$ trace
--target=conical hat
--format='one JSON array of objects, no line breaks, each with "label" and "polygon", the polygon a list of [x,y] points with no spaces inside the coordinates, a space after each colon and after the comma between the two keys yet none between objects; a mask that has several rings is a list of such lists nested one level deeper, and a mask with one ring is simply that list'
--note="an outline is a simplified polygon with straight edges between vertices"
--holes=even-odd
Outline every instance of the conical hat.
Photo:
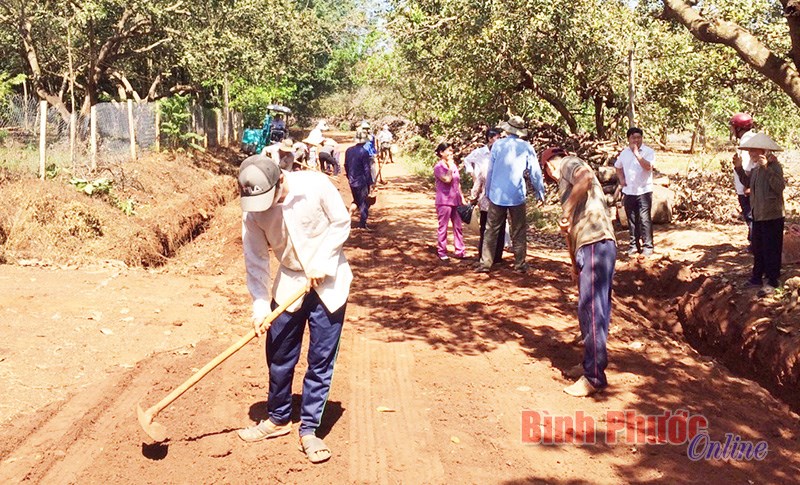
[{"label": "conical hat", "polygon": [[771,139],[768,135],[761,133],[757,133],[745,142],[741,144],[738,148],[743,150],[756,149],[760,149],[774,151],[784,151],[773,139]]}]

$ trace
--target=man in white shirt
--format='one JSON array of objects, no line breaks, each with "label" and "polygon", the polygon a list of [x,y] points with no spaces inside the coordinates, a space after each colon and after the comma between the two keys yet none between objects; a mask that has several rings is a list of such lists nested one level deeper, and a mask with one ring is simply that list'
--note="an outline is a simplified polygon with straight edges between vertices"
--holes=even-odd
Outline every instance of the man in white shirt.
[{"label": "man in white shirt", "polygon": [[[313,464],[330,459],[331,451],[316,434],[328,396],[352,278],[352,273],[343,251],[343,245],[349,236],[350,216],[339,193],[324,174],[310,171],[284,172],[264,156],[252,156],[241,163],[239,179],[243,217],[242,241],[247,275],[247,287],[253,299],[253,323],[257,334],[263,333],[262,323],[272,309],[285,302],[300,289],[310,286],[310,291],[273,321],[267,330],[266,351],[269,372],[268,419],[238,432],[241,439],[250,442],[285,435],[291,431],[292,380],[295,366],[299,359],[305,325],[309,326],[310,340],[307,358],[308,368],[303,383],[299,433],[302,448]],[[280,265],[270,293],[267,287],[270,271],[268,248],[272,250]]]},{"label": "man in white shirt", "polygon": [[[500,138],[499,132],[500,128],[490,128],[485,135],[487,139],[494,138],[492,142],[482,147],[477,148],[471,152],[464,158],[463,163],[464,169],[466,173],[472,175],[474,184],[483,170],[483,182],[485,185],[485,180],[491,158],[490,148],[494,141]],[[502,256],[502,251],[503,247],[509,252],[513,251],[510,236],[511,232],[508,220],[507,219],[499,237],[502,246],[499,254]],[[481,241],[483,241],[484,229],[485,224],[482,221],[481,230]],[[495,264],[502,259],[495,255]],[[479,246],[479,255],[482,250]],[[481,220],[483,221],[483,215]]]},{"label": "man in white shirt", "polygon": [[[752,240],[752,230],[753,220],[749,194],[750,192],[747,181],[753,167],[752,166],[748,150],[741,150],[737,148],[732,160],[734,173],[733,176],[734,184],[740,206],[742,211],[742,215],[748,227],[748,243]],[[737,146],[740,146],[752,138],[756,134],[753,130],[753,119],[749,114],[743,113],[737,113],[730,118],[730,129],[737,141]]]},{"label": "man in white shirt", "polygon": [[393,135],[390,130],[388,125],[385,124],[377,135],[376,138],[379,145],[379,152],[382,163],[393,163],[393,158],[391,149],[393,141]]},{"label": "man in white shirt", "polygon": [[633,256],[639,253],[649,257],[654,253],[651,210],[652,204],[653,182],[653,170],[655,159],[655,153],[653,149],[643,144],[643,131],[637,127],[633,127],[628,130],[627,135],[629,146],[620,153],[615,164],[617,174],[623,195],[623,203],[627,216],[630,234],[630,245],[628,251],[628,256]]},{"label": "man in white shirt", "polygon": [[[487,170],[491,158],[490,145],[488,144],[471,151],[464,159],[463,164],[466,173],[471,175],[474,179],[477,173],[483,170]],[[496,132],[496,130],[492,129],[488,131]]]},{"label": "man in white shirt", "polygon": [[277,113],[271,122],[271,141],[281,141],[286,135],[286,124],[281,113]]}]

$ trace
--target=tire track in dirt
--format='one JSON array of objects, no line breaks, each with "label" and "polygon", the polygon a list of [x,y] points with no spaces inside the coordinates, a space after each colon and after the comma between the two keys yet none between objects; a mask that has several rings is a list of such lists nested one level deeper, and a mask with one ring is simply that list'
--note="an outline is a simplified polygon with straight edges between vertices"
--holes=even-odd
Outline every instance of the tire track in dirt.
[{"label": "tire track in dirt", "polygon": [[108,437],[118,423],[118,412],[108,412],[134,408],[137,399],[135,382],[143,373],[145,366],[140,365],[134,370],[108,378],[89,392],[78,393],[53,410],[42,422],[34,424],[32,428],[17,430],[17,436],[26,436],[3,461],[4,466],[0,472],[0,481],[7,483],[17,480],[50,483],[71,483],[81,470],[88,466],[103,449],[104,441],[101,437]]},{"label": "tire track in dirt", "polygon": [[[433,446],[432,427],[423,410],[426,404],[418,395],[417,389],[409,375],[415,364],[410,346],[407,342],[387,342],[371,338],[360,332],[352,332],[348,349],[355,357],[355,369],[350,378],[351,392],[349,398],[352,405],[350,436],[350,480],[354,483],[438,483],[444,480],[444,471],[438,455]],[[387,412],[378,411],[379,407],[390,408]]]}]

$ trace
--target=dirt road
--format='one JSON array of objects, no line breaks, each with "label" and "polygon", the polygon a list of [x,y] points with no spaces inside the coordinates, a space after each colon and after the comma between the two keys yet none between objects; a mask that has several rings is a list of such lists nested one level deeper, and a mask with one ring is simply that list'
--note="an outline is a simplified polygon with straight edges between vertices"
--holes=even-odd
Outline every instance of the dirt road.
[{"label": "dirt road", "polygon": [[[577,399],[561,392],[569,382],[561,373],[579,361],[582,350],[570,344],[577,327],[575,312],[576,291],[568,281],[566,252],[532,245],[529,254],[534,270],[525,277],[504,268],[489,275],[474,275],[468,262],[441,264],[435,256],[435,214],[432,197],[400,164],[383,168],[389,184],[382,189],[373,217],[374,232],[353,232],[346,251],[356,273],[331,394],[320,433],[334,452],[328,464],[312,466],[297,449],[297,435],[255,444],[240,442],[234,430],[264,417],[267,386],[262,343],[248,345],[158,417],[172,438],[165,445],[148,445],[133,412],[139,400],[149,406],[246,331],[249,301],[243,279],[238,200],[217,213],[213,225],[160,271],[131,270],[113,262],[86,268],[0,266],[1,376],[0,480],[4,483],[617,483],[648,481],[668,483],[795,483],[800,473],[800,418],[754,383],[731,375],[724,367],[696,353],[676,335],[660,330],[672,321],[656,322],[661,302],[637,298],[653,282],[636,264],[618,262],[618,285],[610,344],[609,390],[597,398]],[[748,441],[768,441],[769,453],[764,461],[689,460],[686,445],[535,445],[522,442],[522,412],[529,410],[564,416],[580,411],[593,418],[601,433],[612,427],[606,413],[629,410],[645,415],[681,410],[707,417],[712,440],[733,432]],[[657,244],[684,258],[696,258],[684,233],[661,233]],[[729,237],[700,235],[709,246]],[[294,382],[298,394],[304,366],[302,359]],[[667,262],[650,263],[653,275]]]}]

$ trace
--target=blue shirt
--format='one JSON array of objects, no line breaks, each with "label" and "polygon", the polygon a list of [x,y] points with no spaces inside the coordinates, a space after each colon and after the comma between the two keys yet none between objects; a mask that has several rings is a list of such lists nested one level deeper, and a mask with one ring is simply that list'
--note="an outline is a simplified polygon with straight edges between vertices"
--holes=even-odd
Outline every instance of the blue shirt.
[{"label": "blue shirt", "polygon": [[525,203],[527,191],[524,175],[525,171],[529,171],[529,178],[538,199],[544,200],[544,189],[542,173],[536,153],[530,144],[514,135],[510,135],[507,137],[496,141],[491,148],[491,157],[487,175],[485,192],[492,203],[499,206],[517,206]]},{"label": "blue shirt", "polygon": [[372,185],[371,164],[371,157],[363,144],[356,144],[346,150],[345,155],[344,167],[350,187],[362,187]]},{"label": "blue shirt", "polygon": [[375,139],[373,135],[369,134],[368,137],[368,141],[364,144],[365,148],[370,155],[371,156],[375,156],[377,153],[377,149],[375,145]]}]

